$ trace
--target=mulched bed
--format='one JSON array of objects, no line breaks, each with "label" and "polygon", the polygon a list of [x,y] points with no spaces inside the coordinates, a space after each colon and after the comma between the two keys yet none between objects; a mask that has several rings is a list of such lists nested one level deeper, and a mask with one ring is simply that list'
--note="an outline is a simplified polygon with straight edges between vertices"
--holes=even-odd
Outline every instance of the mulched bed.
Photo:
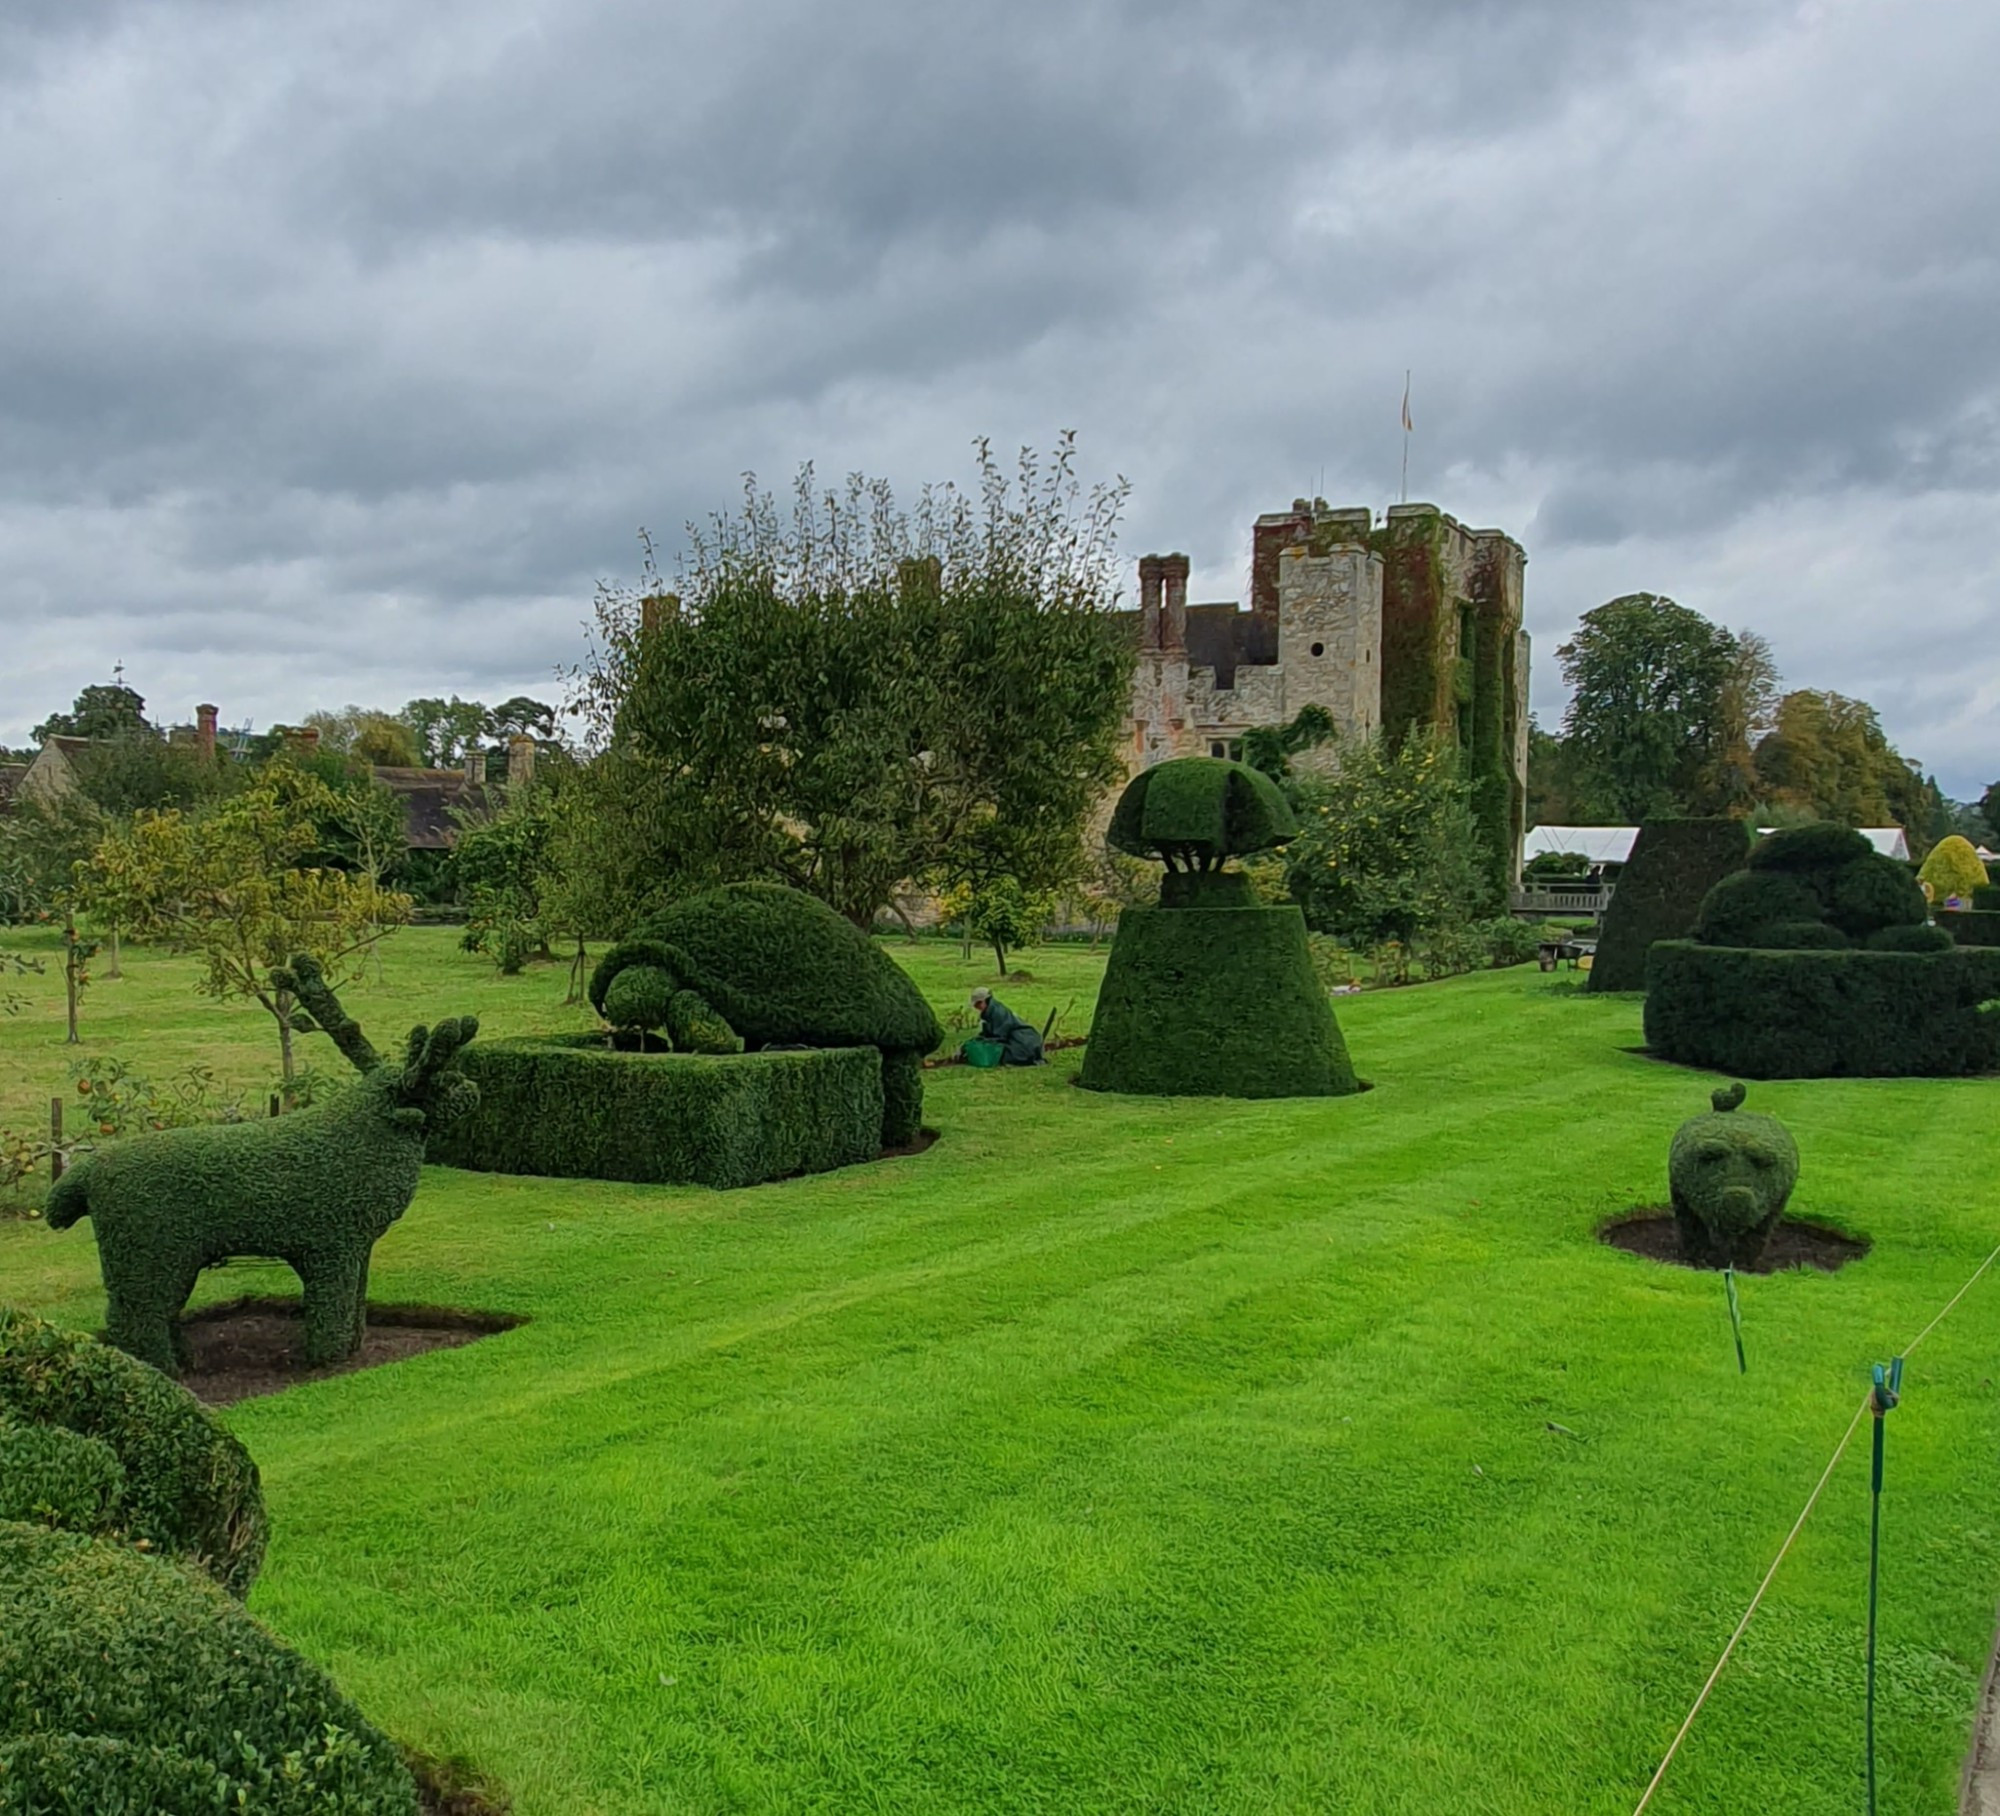
[{"label": "mulched bed", "polygon": [[[1784,1217],[1773,1231],[1758,1265],[1739,1271],[1764,1274],[1805,1266],[1831,1273],[1868,1253],[1872,1244],[1821,1225]],[[1602,1242],[1648,1259],[1679,1266],[1695,1265],[1683,1259],[1678,1230],[1670,1207],[1649,1206],[1627,1213],[1604,1226],[1598,1234]]]},{"label": "mulched bed", "polygon": [[460,1760],[438,1760],[405,1748],[403,1759],[417,1782],[419,1806],[424,1816],[508,1816],[513,1806],[505,1794],[483,1783],[475,1769]]},{"label": "mulched bed", "polygon": [[525,1323],[521,1316],[431,1306],[369,1306],[364,1344],[358,1355],[313,1369],[304,1365],[302,1313],[298,1299],[246,1297],[188,1314],[180,1324],[188,1355],[180,1382],[206,1404],[222,1405],[282,1391],[292,1386],[398,1361],[435,1349],[460,1346]]},{"label": "mulched bed", "polygon": [[913,1142],[891,1147],[885,1147],[879,1151],[878,1159],[909,1157],[923,1153],[936,1144],[940,1133],[935,1129],[922,1127]]}]

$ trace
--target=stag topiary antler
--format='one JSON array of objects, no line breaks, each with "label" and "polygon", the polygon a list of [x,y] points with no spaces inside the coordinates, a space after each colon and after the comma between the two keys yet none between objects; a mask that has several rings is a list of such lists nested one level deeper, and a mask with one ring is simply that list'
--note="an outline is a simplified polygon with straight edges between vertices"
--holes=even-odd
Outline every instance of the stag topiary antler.
[{"label": "stag topiary antler", "polygon": [[296,1032],[324,1031],[339,1050],[360,1072],[370,1072],[381,1064],[380,1056],[365,1036],[359,1024],[349,1016],[326,981],[319,961],[307,954],[297,954],[288,966],[273,968],[270,980],[279,991],[290,994],[304,1009],[291,1015],[292,1025]]}]

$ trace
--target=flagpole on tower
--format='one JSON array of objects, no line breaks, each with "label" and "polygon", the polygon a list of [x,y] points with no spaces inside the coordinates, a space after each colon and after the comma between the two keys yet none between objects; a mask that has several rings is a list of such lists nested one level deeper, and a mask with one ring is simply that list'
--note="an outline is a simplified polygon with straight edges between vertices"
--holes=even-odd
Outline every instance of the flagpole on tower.
[{"label": "flagpole on tower", "polygon": [[1401,493],[1399,502],[1407,504],[1407,479],[1409,444],[1413,426],[1410,408],[1410,369],[1406,369],[1406,380],[1402,403],[1401,418],[1404,435],[1402,456]]}]

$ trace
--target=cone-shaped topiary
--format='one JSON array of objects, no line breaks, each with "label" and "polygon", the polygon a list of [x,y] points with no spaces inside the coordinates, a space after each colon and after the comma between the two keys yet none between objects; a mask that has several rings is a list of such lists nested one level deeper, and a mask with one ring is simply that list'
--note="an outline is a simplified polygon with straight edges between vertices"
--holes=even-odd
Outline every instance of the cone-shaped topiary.
[{"label": "cone-shaped topiary", "polygon": [[1926,857],[1918,873],[1920,883],[1930,885],[1934,902],[1941,904],[1955,898],[1964,904],[1973,904],[1977,890],[1988,886],[1988,874],[1972,843],[1961,835],[1953,834],[1940,841]]},{"label": "cone-shaped topiary", "polygon": [[418,1816],[415,1788],[397,1750],[316,1667],[280,1644],[213,1583],[198,1574],[126,1546],[26,1524],[0,1522],[0,1811],[101,1816],[211,1816],[220,1811],[254,1811],[263,1816]]},{"label": "cone-shaped topiary", "polygon": [[1360,1089],[1324,988],[1313,971],[1303,916],[1295,905],[1258,906],[1244,876],[1224,868],[1227,859],[1271,848],[1295,836],[1298,823],[1272,779],[1244,765],[1206,757],[1166,761],[1132,779],[1115,808],[1108,839],[1119,849],[1166,864],[1159,908],[1128,907],[1120,919],[1078,1082],[1089,1088],[1137,1094],[1261,1097],[1346,1094]]},{"label": "cone-shaped topiary", "polygon": [[1725,818],[1650,819],[1642,826],[1607,909],[1585,989],[1591,993],[1643,990],[1647,952],[1655,941],[1685,938],[1694,926],[1710,888],[1722,878],[1743,869],[1750,849],[1750,831],[1744,822]]},{"label": "cone-shaped topiary", "polygon": [[883,1146],[898,1147],[915,1139],[921,1128],[922,1059],[943,1040],[937,1019],[911,979],[863,932],[815,897],[778,885],[741,882],[687,898],[648,918],[601,959],[588,988],[592,1004],[614,1029],[634,1040],[663,1034],[680,1051],[715,1052],[781,1046],[874,1046],[882,1052]]},{"label": "cone-shaped topiary", "polygon": [[1766,1114],[1738,1114],[1746,1093],[1738,1084],[1713,1092],[1711,1112],[1687,1120],[1673,1136],[1669,1157],[1671,1200],[1684,1258],[1693,1265],[1749,1267],[1759,1259],[1796,1183],[1800,1160],[1794,1139],[1781,1123]]},{"label": "cone-shaped topiary", "polygon": [[13,1308],[0,1307],[0,1519],[35,1519],[92,1535],[123,1538],[201,1567],[235,1595],[247,1595],[263,1559],[268,1529],[257,1469],[241,1441],[185,1390],[121,1351]]},{"label": "cone-shaped topiary", "polygon": [[305,1360],[316,1366],[353,1354],[364,1337],[368,1264],[374,1243],[407,1208],[418,1183],[428,1129],[448,1123],[476,1103],[476,1090],[452,1062],[479,1026],[470,1016],[412,1030],[401,1063],[385,1063],[342,1007],[314,960],[302,955],[272,980],[304,1005],[295,1025],[324,1030],[363,1076],[329,1103],[272,1120],[165,1130],[96,1150],[65,1173],[48,1195],[45,1220],[56,1230],[91,1216],[108,1300],[107,1335],[112,1343],[169,1374],[177,1370],[177,1318],[203,1269],[240,1255],[283,1259],[304,1285]]}]

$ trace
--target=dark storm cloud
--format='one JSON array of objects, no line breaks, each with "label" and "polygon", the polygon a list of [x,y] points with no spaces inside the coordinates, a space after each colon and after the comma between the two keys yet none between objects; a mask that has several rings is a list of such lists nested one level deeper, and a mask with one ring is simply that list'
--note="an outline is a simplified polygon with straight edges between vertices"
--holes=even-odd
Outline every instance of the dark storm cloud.
[{"label": "dark storm cloud", "polygon": [[[1986,192],[2000,142],[1984,73],[2000,62],[2000,18],[1975,5],[1444,2],[1422,7],[1227,4],[654,6],[635,0],[270,8],[186,0],[56,7],[36,0],[0,20],[0,225],[13,252],[0,298],[9,362],[0,390],[0,739],[12,739],[117,659],[171,717],[203,693],[265,718],[422,692],[551,692],[599,575],[633,573],[636,531],[731,507],[743,467],[782,485],[800,458],[916,483],[963,472],[972,435],[1041,442],[1075,425],[1088,461],[1136,482],[1126,545],[1187,548],[1210,597],[1240,590],[1250,517],[1305,490],[1382,505],[1396,496],[1402,369],[1416,369],[1412,491],[1527,540],[1540,710],[1560,711],[1552,650],[1578,612],[1616,592],[1651,589],[1771,635],[1789,678],[1876,699],[1898,739],[1966,792],[1984,782],[2000,704],[1963,660],[1967,639],[1989,641],[1995,568],[1983,530],[2000,488],[2000,216]],[[1920,587],[1930,628],[1913,636],[1906,601]]]}]

